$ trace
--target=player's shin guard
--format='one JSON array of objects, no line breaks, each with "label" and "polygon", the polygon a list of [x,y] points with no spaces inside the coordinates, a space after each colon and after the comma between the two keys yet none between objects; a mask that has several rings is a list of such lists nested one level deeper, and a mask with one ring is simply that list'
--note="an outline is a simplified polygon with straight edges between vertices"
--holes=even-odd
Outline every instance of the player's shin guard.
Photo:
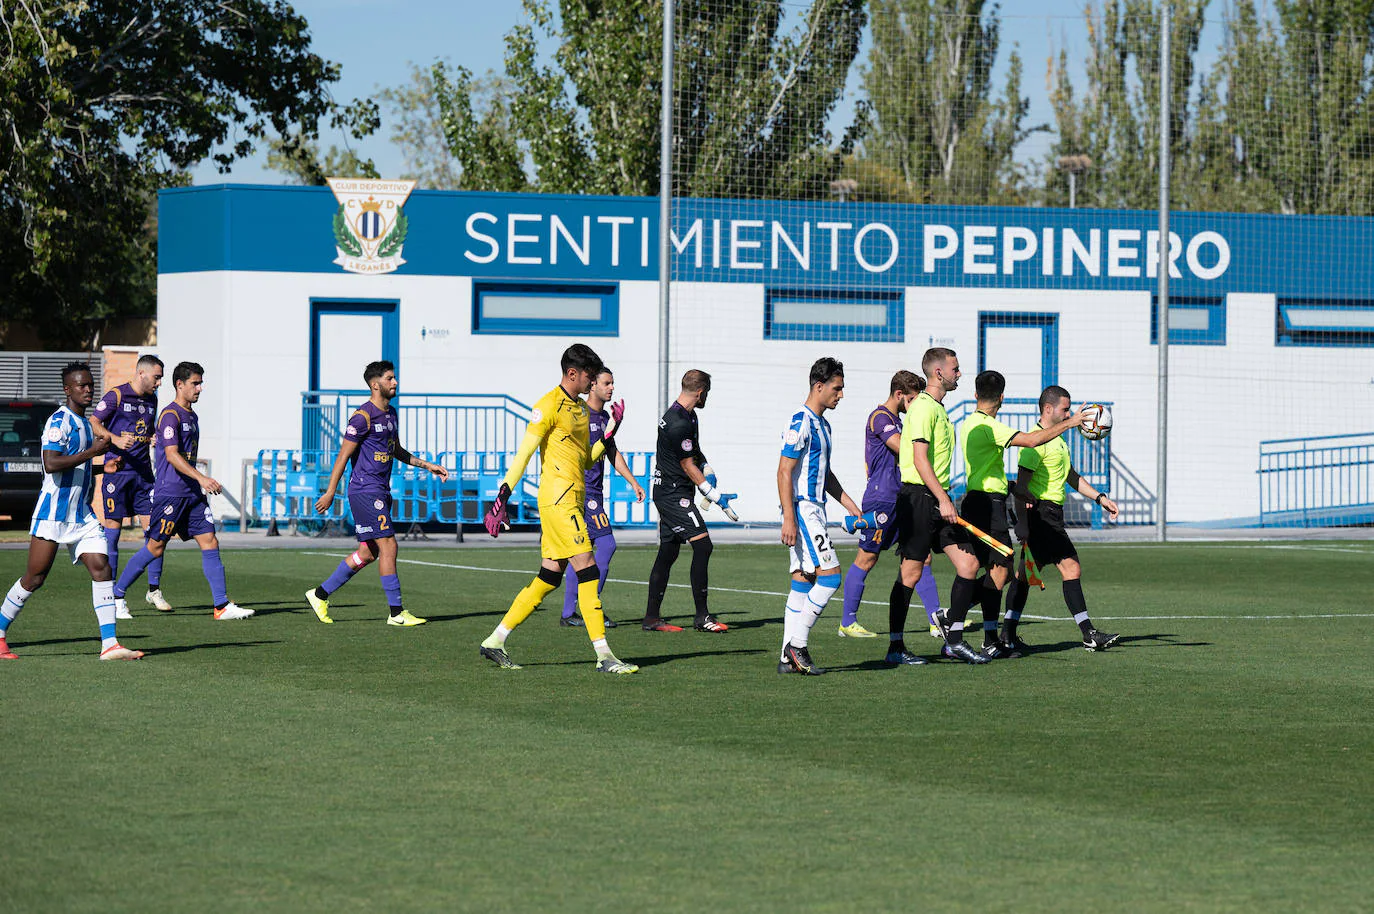
[{"label": "player's shin guard", "polygon": [[511,631],[532,614],[546,596],[558,587],[561,580],[560,572],[541,566],[538,573],[532,581],[516,595],[508,611],[499,626]]},{"label": "player's shin guard", "polygon": [[226,573],[218,548],[201,551],[203,573],[210,586],[213,605],[217,608],[227,605],[229,601],[227,592]]},{"label": "player's shin guard", "polygon": [[563,582],[565,591],[565,596],[561,615],[563,619],[568,619],[574,616],[577,609],[579,598],[579,592],[577,572],[570,564],[565,571]]},{"label": "player's shin guard", "polygon": [[691,541],[693,552],[690,574],[690,581],[695,607],[695,616],[698,621],[703,620],[708,613],[708,572],[709,560],[713,550],[713,546],[709,536]]},{"label": "player's shin guard", "polygon": [[112,581],[92,582],[92,592],[93,606],[98,622],[103,651],[118,644],[116,633],[116,609]]},{"label": "player's shin guard", "polygon": [[957,575],[951,587],[951,605],[948,613],[949,629],[948,640],[952,643],[962,641],[964,626],[969,607],[976,590],[975,580]]},{"label": "player's shin guard", "polygon": [[900,643],[904,641],[904,631],[910,603],[914,588],[905,586],[899,576],[894,582],[889,597],[889,619],[890,641]]},{"label": "player's shin guard", "polygon": [[[914,588],[916,594],[921,600],[930,622],[934,623],[935,615],[940,609],[940,599],[935,575],[932,567],[927,566],[923,568],[921,576]],[[908,606],[910,601],[910,595],[908,594]]]},{"label": "player's shin guard", "polygon": [[1013,576],[1007,588],[1006,607],[1003,622],[1004,635],[1009,638],[1014,637],[1029,596],[1029,583]]},{"label": "player's shin guard", "polygon": [[114,596],[118,599],[124,598],[129,588],[155,558],[145,545],[132,557],[122,573],[118,577],[113,589]]},{"label": "player's shin guard", "polygon": [[597,538],[594,542],[594,559],[599,572],[597,592],[598,594],[603,590],[608,574],[611,560],[617,548],[617,544],[613,534],[608,534]]},{"label": "player's shin guard", "polygon": [[668,585],[671,569],[680,552],[680,544],[675,541],[660,544],[649,578],[648,594],[645,617],[646,620],[661,619],[661,607]]},{"label": "player's shin guard", "polygon": [[591,641],[596,642],[605,639],[604,615],[598,593],[598,585],[600,574],[597,564],[593,564],[576,572],[577,584],[576,589],[578,605],[583,618],[587,633]]},{"label": "player's shin guard", "polygon": [[1085,637],[1094,629],[1088,614],[1086,603],[1081,584],[1081,579],[1064,580],[1062,585],[1065,602],[1075,621]]},{"label": "player's shin guard", "polygon": [[979,592],[983,620],[984,644],[997,640],[998,620],[1001,604],[1001,593],[988,579]]},{"label": "player's shin guard", "polygon": [[20,580],[17,580],[7,593],[2,604],[0,604],[0,636],[3,636],[20,612],[28,598],[32,596],[32,592],[25,590],[22,586]]},{"label": "player's shin guard", "polygon": [[391,615],[399,615],[403,610],[401,589],[398,575],[394,574],[387,575],[383,573],[380,577],[381,582]]},{"label": "player's shin guard", "polygon": [[119,542],[121,530],[117,528],[112,529],[107,527],[103,530],[107,546],[107,560],[113,576],[118,577],[119,546]]},{"label": "player's shin guard", "polygon": [[843,586],[844,592],[842,626],[850,625],[857,621],[857,612],[861,602],[868,572],[857,565],[851,565],[844,577]]},{"label": "player's shin guard", "polygon": [[[808,602],[808,595],[813,586],[811,582],[804,580],[800,581],[793,579],[791,583],[790,591],[786,602],[784,616],[784,630],[782,646],[784,651],[790,642],[795,637]],[[780,660],[786,659],[780,653]]]},{"label": "player's shin guard", "polygon": [[348,559],[343,559],[329,576],[323,581],[318,590],[323,592],[323,596],[327,597],[341,588],[360,570],[362,566],[355,567]]},{"label": "player's shin guard", "polygon": [[165,554],[157,557],[147,566],[147,573],[148,585],[150,590],[156,590],[160,589],[160,580]]},{"label": "player's shin guard", "polygon": [[818,575],[814,584],[807,595],[806,603],[800,616],[798,628],[793,637],[792,644],[797,647],[807,647],[809,642],[809,634],[829,600],[841,585],[840,571],[836,568]]}]

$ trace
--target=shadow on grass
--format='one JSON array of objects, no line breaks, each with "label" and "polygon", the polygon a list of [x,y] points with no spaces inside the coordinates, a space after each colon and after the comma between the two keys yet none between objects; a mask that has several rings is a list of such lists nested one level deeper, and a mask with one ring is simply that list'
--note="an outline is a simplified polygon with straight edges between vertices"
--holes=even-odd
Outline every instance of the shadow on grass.
[{"label": "shadow on grass", "polygon": [[[696,651],[673,654],[643,656],[622,652],[621,656],[623,660],[636,664],[642,668],[662,665],[676,661],[713,656],[726,656],[760,654],[767,654],[768,650],[756,649],[741,649],[737,650]],[[520,658],[512,658],[526,668],[593,665],[595,661],[590,659],[573,661],[526,661]]]},{"label": "shadow on grass", "polygon": [[153,657],[197,651],[225,648],[244,648],[280,644],[284,642],[277,640],[260,640],[245,642],[214,642],[194,644],[172,645],[137,645],[138,649],[145,651],[146,656]]}]

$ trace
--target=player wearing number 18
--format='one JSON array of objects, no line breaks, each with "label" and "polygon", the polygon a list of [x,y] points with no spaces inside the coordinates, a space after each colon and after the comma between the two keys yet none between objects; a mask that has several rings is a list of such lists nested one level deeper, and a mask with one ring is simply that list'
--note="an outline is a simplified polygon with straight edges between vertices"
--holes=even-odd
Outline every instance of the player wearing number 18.
[{"label": "player wearing number 18", "polygon": [[391,472],[394,461],[423,469],[445,481],[449,477],[446,468],[413,455],[399,444],[397,411],[391,404],[399,389],[394,366],[389,360],[369,362],[362,375],[370,393],[369,400],[356,410],[345,427],[343,440],[326,489],[313,506],[318,514],[329,510],[346,466],[351,461],[354,465],[347,492],[359,548],[341,562],[326,580],[304,596],[320,622],[330,623],[328,596],[346,583],[359,571],[378,557],[381,582],[389,607],[388,625],[410,627],[427,622],[404,609],[397,569],[397,547],[392,520]]},{"label": "player wearing number 18", "polygon": [[[1073,470],[1068,445],[1061,437],[1056,437],[1038,447],[1023,447],[1020,453],[1016,493],[1020,502],[1028,511],[1028,542],[1031,554],[1040,566],[1056,565],[1062,577],[1064,599],[1083,635],[1083,647],[1089,651],[1103,650],[1117,643],[1120,635],[1101,632],[1095,629],[1089,616],[1081,584],[1081,567],[1076,550],[1064,527],[1064,494],[1066,485],[1101,506],[1114,521],[1118,515],[1118,506],[1103,493],[1098,492]],[[1052,385],[1045,388],[1039,398],[1040,428],[1050,428],[1067,420],[1071,412],[1069,392],[1063,387]],[[1008,615],[1001,641],[1019,646],[1016,633],[1017,616]]]}]

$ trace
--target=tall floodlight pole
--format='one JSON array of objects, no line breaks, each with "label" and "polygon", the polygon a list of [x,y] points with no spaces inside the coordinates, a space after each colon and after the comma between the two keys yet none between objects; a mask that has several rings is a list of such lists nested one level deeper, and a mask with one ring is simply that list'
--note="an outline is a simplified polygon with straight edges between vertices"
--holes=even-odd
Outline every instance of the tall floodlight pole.
[{"label": "tall floodlight pole", "polygon": [[1170,142],[1170,43],[1171,21],[1170,0],[1162,0],[1160,52],[1159,232],[1157,278],[1158,406],[1157,449],[1157,521],[1156,540],[1162,542],[1167,538],[1168,414],[1169,297],[1168,293],[1171,245],[1169,236]]},{"label": "tall floodlight pole", "polygon": [[672,154],[673,129],[672,114],[674,0],[665,0],[663,16],[660,176],[659,251],[659,388],[658,415],[666,413],[671,397],[669,374],[671,249]]}]

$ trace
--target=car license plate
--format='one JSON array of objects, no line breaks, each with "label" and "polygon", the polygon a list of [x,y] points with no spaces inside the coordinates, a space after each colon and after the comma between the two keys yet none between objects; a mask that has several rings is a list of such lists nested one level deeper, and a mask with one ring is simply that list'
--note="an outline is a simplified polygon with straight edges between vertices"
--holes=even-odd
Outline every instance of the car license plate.
[{"label": "car license plate", "polygon": [[17,462],[5,461],[3,467],[5,472],[20,473],[41,473],[43,470],[41,462]]}]

